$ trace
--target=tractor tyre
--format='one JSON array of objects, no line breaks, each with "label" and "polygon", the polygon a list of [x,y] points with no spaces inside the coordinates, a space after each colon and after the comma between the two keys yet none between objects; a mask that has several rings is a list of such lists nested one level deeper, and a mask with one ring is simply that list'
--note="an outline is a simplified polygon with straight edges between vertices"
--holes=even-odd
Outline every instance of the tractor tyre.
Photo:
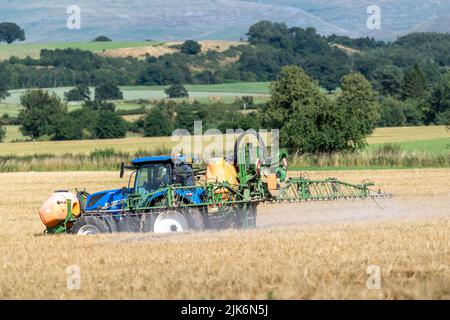
[{"label": "tractor tyre", "polygon": [[201,210],[197,209],[189,209],[184,212],[187,221],[189,230],[200,231],[204,230],[205,228],[205,222]]},{"label": "tractor tyre", "polygon": [[103,233],[110,233],[110,229],[104,220],[98,217],[94,216],[83,216],[75,222],[69,231],[70,233],[80,235],[87,235]]},{"label": "tractor tyre", "polygon": [[102,221],[103,219],[108,227],[110,233],[113,233],[118,232],[118,227],[115,218],[111,216],[106,216],[102,217]]}]

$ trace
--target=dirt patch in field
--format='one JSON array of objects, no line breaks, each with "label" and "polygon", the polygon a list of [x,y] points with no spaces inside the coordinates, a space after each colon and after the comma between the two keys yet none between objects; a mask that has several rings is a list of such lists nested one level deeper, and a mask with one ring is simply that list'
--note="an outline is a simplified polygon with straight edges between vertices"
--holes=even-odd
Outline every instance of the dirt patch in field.
[{"label": "dirt patch in field", "polygon": [[[163,44],[157,45],[151,45],[142,47],[122,48],[115,49],[105,50],[96,54],[108,57],[127,57],[129,56],[138,58],[142,58],[148,55],[151,56],[158,57],[167,54],[171,54],[180,51],[173,47],[179,45],[180,45],[184,42],[178,41],[174,42],[168,42]],[[217,40],[207,40],[203,41],[199,41],[202,47],[202,53],[205,53],[209,50],[220,52],[223,52],[227,50],[232,46],[247,44],[243,42],[223,41]],[[233,59],[228,61],[234,61]]]}]

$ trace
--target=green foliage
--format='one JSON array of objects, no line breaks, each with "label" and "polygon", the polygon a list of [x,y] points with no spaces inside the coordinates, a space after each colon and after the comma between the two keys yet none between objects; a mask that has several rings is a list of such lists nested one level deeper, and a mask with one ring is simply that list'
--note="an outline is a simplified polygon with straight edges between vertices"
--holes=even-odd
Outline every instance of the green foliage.
[{"label": "green foliage", "polygon": [[104,139],[125,138],[127,131],[127,124],[124,119],[113,112],[109,111],[100,111],[99,115],[99,119],[95,127],[95,137],[99,139]]},{"label": "green foliage", "polygon": [[199,112],[195,112],[195,109],[191,108],[193,107],[188,105],[184,105],[177,108],[177,114],[175,120],[175,129],[183,129],[187,130],[192,133],[193,133],[194,125],[194,121],[198,121],[203,119],[202,118],[200,114],[199,116]]},{"label": "green foliage", "polygon": [[319,35],[314,28],[306,28],[306,29],[295,27],[289,28],[284,24],[274,23],[267,21],[261,21],[250,27],[248,34],[249,41],[253,46],[241,47],[242,54],[238,62],[239,68],[242,75],[247,74],[254,75],[258,81],[274,80],[283,66],[288,65],[296,65],[302,67],[308,75],[319,81],[320,85],[330,91],[334,89],[338,86],[340,78],[349,72],[349,58],[344,52],[329,45],[326,39]]},{"label": "green foliage", "polygon": [[147,114],[144,120],[143,126],[144,132],[144,136],[148,137],[157,136],[170,136],[173,130],[173,126],[171,121],[168,115],[159,107],[155,107]]},{"label": "green foliage", "polygon": [[354,39],[347,36],[341,36],[333,34],[333,35],[327,37],[327,41],[334,44],[338,44],[346,47],[358,50],[364,50],[380,48],[386,45],[384,41],[378,41],[373,38],[369,37],[361,38]]},{"label": "green foliage", "polygon": [[5,66],[0,64],[0,101],[9,96],[10,95],[8,91],[8,83],[10,80],[11,75],[10,73]]},{"label": "green foliage", "polygon": [[64,94],[66,102],[67,101],[80,101],[89,100],[90,98],[91,93],[88,85],[84,84],[79,84],[74,88]]},{"label": "green foliage", "polygon": [[196,55],[200,53],[201,51],[201,46],[198,42],[191,40],[186,40],[181,46],[181,52],[190,55]]},{"label": "green foliage", "polygon": [[399,156],[404,151],[401,145],[399,144],[389,143],[385,143],[378,147],[372,153],[376,156],[395,157]]},{"label": "green foliage", "polygon": [[423,115],[421,111],[421,106],[416,100],[410,99],[404,101],[398,100],[392,97],[387,97],[382,100],[380,107],[380,117],[378,125],[382,127],[410,126],[420,125],[423,124]]},{"label": "green foliage", "polygon": [[2,22],[4,23],[0,23],[0,43],[3,42],[10,44],[17,40],[22,41],[26,40],[25,39],[25,34],[24,30],[20,28],[17,24],[10,22]]},{"label": "green foliage", "polygon": [[4,85],[0,83],[0,101],[2,100],[10,95],[7,89]]},{"label": "green foliage", "polygon": [[365,144],[365,139],[372,131],[378,116],[375,96],[368,81],[360,74],[351,74],[342,79],[342,92],[336,101],[329,100],[320,90],[316,83],[301,69],[295,66],[288,66],[283,68],[277,81],[272,84],[272,98],[264,115],[264,122],[272,128],[280,128],[280,138],[282,146],[293,152],[308,153],[317,153],[343,151],[361,149]]},{"label": "green foliage", "polygon": [[408,69],[405,74],[402,88],[403,98],[412,98],[419,99],[424,97],[427,93],[427,80],[425,75],[418,64],[415,64],[413,67]]},{"label": "green foliage", "polygon": [[182,98],[187,97],[189,96],[188,92],[184,86],[180,84],[175,84],[166,89],[165,92],[169,98]]},{"label": "green foliage", "polygon": [[428,111],[426,122],[429,123],[434,123],[447,124],[445,119],[448,119],[448,114],[450,111],[450,72],[447,72],[433,89],[429,100],[430,108],[429,113]]},{"label": "green foliage", "polygon": [[23,108],[18,117],[21,123],[20,130],[24,136],[29,136],[34,139],[47,135],[49,136],[53,135],[57,128],[60,125],[67,113],[67,107],[56,94],[50,95],[47,91],[39,90],[28,90],[21,98],[21,104]]},{"label": "green foliage", "polygon": [[114,112],[116,108],[115,104],[114,103],[102,100],[87,100],[86,102],[85,100],[84,106],[92,110],[97,111],[107,111]]},{"label": "green foliage", "polygon": [[170,55],[165,55],[158,58],[151,57],[146,60],[147,64],[146,70],[141,73],[137,82],[140,85],[171,85],[179,83],[192,83],[193,81],[191,72],[187,63],[190,60],[183,54],[178,53]]},{"label": "green foliage", "polygon": [[403,93],[402,88],[402,73],[400,69],[395,67],[387,67],[377,71],[375,77],[377,81],[373,81],[374,84],[381,96],[401,97]]},{"label": "green foliage", "polygon": [[83,119],[76,117],[74,113],[70,113],[65,117],[63,118],[59,125],[55,129],[54,140],[79,140],[83,139]]},{"label": "green foliage", "polygon": [[95,100],[99,101],[112,100],[122,100],[123,98],[123,94],[118,86],[113,83],[109,82],[108,83],[104,83],[100,85],[95,88]]},{"label": "green foliage", "polygon": [[342,125],[339,129],[339,134],[343,135],[345,146],[341,146],[340,150],[352,150],[361,149],[366,145],[365,138],[373,132],[379,118],[379,108],[377,102],[376,96],[369,82],[360,73],[353,73],[343,77],[341,84],[341,92],[336,101],[338,111],[341,115],[341,119],[343,119]]},{"label": "green foliage", "polygon": [[97,37],[92,41],[97,42],[108,42],[112,41],[109,37],[102,35]]},{"label": "green foliage", "polygon": [[277,81],[272,84],[272,97],[264,116],[265,124],[272,128],[279,128],[281,145],[293,152],[309,153],[310,152],[325,152],[329,150],[334,142],[329,139],[333,136],[329,131],[334,128],[327,126],[330,117],[334,115],[334,110],[331,110],[332,106],[320,90],[316,83],[301,69],[295,66],[288,66],[283,68]]},{"label": "green foliage", "polygon": [[6,130],[3,126],[2,122],[0,120],[0,143],[3,142],[6,136]]},{"label": "green foliage", "polygon": [[89,157],[94,159],[103,158],[110,158],[118,155],[116,151],[112,148],[99,149],[97,148],[93,150],[95,151],[90,152]]}]

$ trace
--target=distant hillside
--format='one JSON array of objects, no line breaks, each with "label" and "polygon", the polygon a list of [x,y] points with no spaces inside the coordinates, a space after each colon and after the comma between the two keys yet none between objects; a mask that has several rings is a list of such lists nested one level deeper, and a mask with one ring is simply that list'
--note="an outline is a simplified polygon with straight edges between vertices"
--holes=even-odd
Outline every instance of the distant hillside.
[{"label": "distant hillside", "polygon": [[423,23],[419,24],[412,28],[411,28],[410,32],[430,32],[434,31],[439,32],[450,33],[450,15],[446,16],[442,16],[433,18],[428,20]]},{"label": "distant hillside", "polygon": [[[382,29],[375,32],[368,30],[366,26],[367,15],[366,11],[368,6],[373,4],[374,0],[183,0],[130,0],[125,2],[120,0],[62,0],[32,1],[18,0],[2,3],[0,14],[0,21],[15,21],[25,28],[29,42],[67,42],[88,41],[99,35],[105,34],[116,41],[142,41],[149,39],[172,41],[192,38],[198,40],[212,39],[223,40],[239,40],[247,31],[249,26],[262,19],[281,22],[302,27],[314,26],[320,34],[328,35],[332,33],[354,37],[369,36],[385,39],[393,39],[412,30],[425,31],[448,31],[450,25],[444,16],[450,14],[450,1],[388,0],[379,1],[382,15]],[[80,6],[82,13],[82,30],[67,30],[66,25],[67,15],[66,8],[74,3]]]},{"label": "distant hillside", "polygon": [[322,33],[326,34],[335,33],[346,34],[345,30],[328,23],[317,17],[298,8],[247,1],[228,0],[131,0],[126,2],[115,0],[78,0],[76,4],[80,6],[82,14],[81,30],[67,30],[66,25],[67,16],[66,7],[75,3],[71,0],[49,0],[47,1],[16,1],[3,4],[0,14],[0,21],[15,21],[25,28],[29,41],[35,42],[78,41],[87,41],[100,34],[105,34],[114,40],[138,41],[148,39],[155,39],[164,41],[185,39],[214,39],[237,40],[245,34],[249,26],[262,19],[285,22],[289,24],[304,26],[314,26]]}]

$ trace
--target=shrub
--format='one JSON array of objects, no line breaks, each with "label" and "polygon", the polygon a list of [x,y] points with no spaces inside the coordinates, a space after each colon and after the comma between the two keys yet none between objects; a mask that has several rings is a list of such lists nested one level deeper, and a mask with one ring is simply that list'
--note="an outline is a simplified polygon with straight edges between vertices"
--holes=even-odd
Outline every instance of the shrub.
[{"label": "shrub", "polygon": [[165,90],[165,92],[169,98],[180,98],[187,97],[189,96],[188,92],[184,86],[180,84],[176,84],[169,87],[169,88]]},{"label": "shrub", "polygon": [[112,83],[105,83],[100,85],[95,88],[95,100],[103,101],[106,100],[122,100],[123,98],[123,94],[118,86]]},{"label": "shrub", "polygon": [[186,40],[181,46],[181,52],[190,55],[195,55],[201,52],[201,46],[198,42],[191,40]]}]

